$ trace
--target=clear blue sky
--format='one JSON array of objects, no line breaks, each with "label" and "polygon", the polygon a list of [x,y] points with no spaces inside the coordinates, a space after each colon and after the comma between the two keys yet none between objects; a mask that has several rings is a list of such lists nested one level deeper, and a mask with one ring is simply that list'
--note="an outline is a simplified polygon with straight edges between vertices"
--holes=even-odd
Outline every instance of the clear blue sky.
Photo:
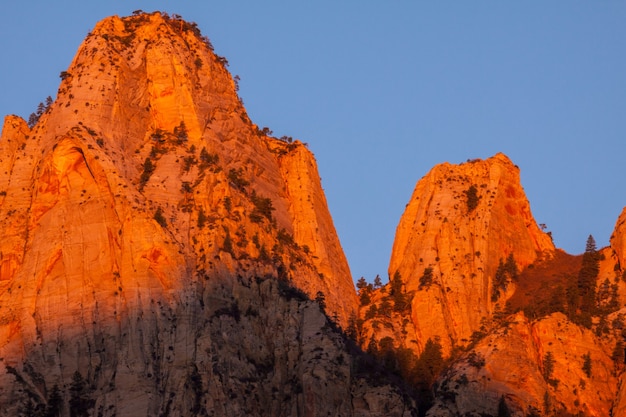
[{"label": "clear blue sky", "polygon": [[364,276],[371,281],[377,273],[386,279],[389,256],[397,224],[416,182],[434,165],[446,161],[454,163],[504,152],[521,168],[522,180],[537,222],[546,223],[558,246],[573,254],[583,252],[587,235],[593,234],[599,246],[606,246],[618,216],[626,202],[626,3],[621,1],[535,1],[513,2],[479,1],[328,1],[304,2],[272,1],[47,1],[3,2],[1,6],[0,47],[3,56],[0,77],[0,115],[16,113],[26,118],[47,95],[55,96],[61,71],[67,68],[79,44],[99,19],[112,14],[127,15],[138,9],[176,13],[197,24],[212,41],[217,53],[229,59],[231,73],[241,76],[240,91],[251,119],[260,126],[269,126],[277,136],[288,135],[308,142],[317,159],[330,209],[355,279]]}]

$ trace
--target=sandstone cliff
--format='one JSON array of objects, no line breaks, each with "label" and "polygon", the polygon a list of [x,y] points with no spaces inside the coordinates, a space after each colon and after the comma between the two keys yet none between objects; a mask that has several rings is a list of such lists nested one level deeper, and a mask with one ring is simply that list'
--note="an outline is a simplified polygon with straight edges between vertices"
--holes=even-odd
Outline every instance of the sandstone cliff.
[{"label": "sandstone cliff", "polygon": [[510,278],[496,283],[495,277],[499,264],[512,255],[518,269],[522,269],[542,256],[548,256],[555,248],[549,236],[541,231],[533,218],[519,178],[519,169],[502,153],[486,160],[474,160],[460,165],[442,164],[434,168],[418,182],[397,229],[389,267],[390,278],[399,272],[408,293],[412,294],[411,305],[411,320],[420,346],[429,339],[439,338],[446,352],[454,345],[468,343],[473,332],[479,329],[482,321],[490,319],[496,309],[503,309],[507,299],[516,287]]},{"label": "sandstone cliff", "polygon": [[217,56],[194,24],[154,12],[126,18],[111,17],[99,22],[80,47],[70,67],[63,74],[57,98],[31,129],[19,117],[7,116],[0,141],[0,280],[0,415],[13,415],[24,407],[43,406],[57,385],[67,400],[72,376],[77,370],[86,379],[97,415],[189,415],[191,410],[200,415],[258,415],[378,415],[386,410],[393,415],[409,415],[414,408],[395,386],[386,382],[377,387],[354,371],[357,358],[311,299],[324,299],[325,313],[344,327],[356,308],[356,296],[348,267],[327,208],[313,156],[300,142],[282,141],[268,136],[248,119],[222,57]]},{"label": "sandstone cliff", "polygon": [[618,259],[621,269],[626,270],[626,208],[624,208],[617,220],[614,231],[611,237],[610,242],[611,247],[616,255]]},{"label": "sandstone cliff", "polygon": [[[362,323],[358,332],[364,346],[420,389],[422,405],[429,407],[428,416],[505,415],[502,407],[515,416],[542,415],[582,415],[589,416],[622,415],[626,403],[623,385],[626,285],[623,277],[624,241],[623,214],[619,219],[609,247],[593,252],[588,256],[572,256],[555,249],[549,236],[541,231],[532,216],[519,179],[519,170],[502,153],[483,161],[472,161],[459,165],[442,164],[434,168],[418,183],[398,227],[389,269],[390,283],[379,288],[365,287],[360,289]],[[592,282],[586,283],[579,277],[586,260],[594,262]],[[593,304],[585,308],[581,298],[590,284],[593,289]]]},{"label": "sandstone cliff", "polygon": [[623,358],[620,366],[611,356],[616,344],[615,332],[600,336],[589,330],[573,323],[560,313],[555,314],[530,323],[522,313],[512,317],[501,327],[482,340],[447,371],[437,389],[437,402],[429,412],[428,416],[453,416],[465,413],[496,415],[502,397],[513,415],[565,415],[606,416],[610,414],[618,387],[617,370],[623,368]]},{"label": "sandstone cliff", "polygon": [[[178,18],[155,13],[102,20],[88,36],[62,79],[56,100],[31,128],[19,116],[6,117],[0,143],[0,416],[43,415],[58,407],[63,417],[79,409],[100,416],[151,415],[414,416],[416,398],[430,416],[498,415],[504,406],[512,415],[623,415],[626,411],[624,372],[626,221],[622,212],[608,247],[598,251],[592,308],[581,309],[580,259],[555,249],[549,236],[536,225],[520,182],[518,168],[503,154],[458,165],[440,164],[419,181],[398,227],[389,268],[390,283],[361,293],[360,320],[354,320],[358,302],[347,265],[329,213],[313,156],[299,140],[273,138],[249,120],[223,58],[216,55],[195,25]],[[396,371],[420,393],[410,391],[384,368]],[[341,330],[355,336],[374,356],[365,355]]]}]

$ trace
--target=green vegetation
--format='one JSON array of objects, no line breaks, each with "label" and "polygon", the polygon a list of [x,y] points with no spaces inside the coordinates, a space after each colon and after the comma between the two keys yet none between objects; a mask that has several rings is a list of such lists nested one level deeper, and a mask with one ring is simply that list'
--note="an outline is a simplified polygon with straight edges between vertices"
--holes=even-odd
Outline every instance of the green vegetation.
[{"label": "green vegetation", "polygon": [[272,222],[272,212],[274,209],[271,198],[260,197],[253,189],[253,191],[250,198],[254,206],[253,210],[249,216],[250,220],[256,223],[260,223],[264,218],[271,222]]},{"label": "green vegetation", "polygon": [[191,414],[195,416],[200,414],[202,410],[202,398],[204,393],[202,376],[200,374],[195,363],[186,383],[186,385],[190,387],[193,394],[193,404],[191,410]]},{"label": "green vegetation", "polygon": [[492,301],[495,302],[500,298],[500,291],[506,291],[509,281],[516,281],[518,278],[518,269],[512,252],[507,258],[505,263],[501,258],[495,276],[492,291]]},{"label": "green vegetation", "polygon": [[595,241],[592,235],[589,235],[586,244],[586,249],[583,255],[582,266],[578,276],[578,288],[580,300],[580,309],[582,312],[590,315],[595,312],[596,302],[596,281],[599,271],[599,255],[596,249]]},{"label": "green vegetation", "polygon": [[500,417],[510,417],[513,415],[512,414],[508,406],[504,397],[505,396],[501,396],[498,405],[498,412],[497,416]]},{"label": "green vegetation", "polygon": [[48,96],[45,101],[45,105],[43,102],[40,102],[35,113],[31,113],[28,119],[28,127],[32,129],[36,125],[40,118],[44,113],[48,111],[53,102],[52,96]]},{"label": "green vegetation", "polygon": [[52,389],[48,397],[47,405],[46,410],[44,416],[47,417],[57,417],[62,415],[63,402],[63,398],[60,391],[59,387],[55,384]]},{"label": "green vegetation", "polygon": [[325,312],[326,308],[325,296],[323,292],[322,291],[318,291],[316,294],[315,300],[318,304],[322,312]]},{"label": "green vegetation", "polygon": [[72,378],[72,382],[69,389],[70,393],[69,407],[70,409],[70,417],[87,417],[90,415],[89,410],[94,407],[95,401],[89,398],[89,390],[86,382],[79,371],[75,371]]},{"label": "green vegetation", "polygon": [[139,189],[141,192],[149,180],[154,171],[156,167],[152,162],[152,160],[148,157],[144,160],[143,169],[139,182]]},{"label": "green vegetation", "polygon": [[364,277],[360,277],[356,285],[361,307],[362,306],[368,306],[371,302],[371,294],[373,290],[373,286],[371,284],[367,283]]},{"label": "green vegetation", "polygon": [[378,289],[382,287],[382,281],[379,275],[376,275],[375,279],[374,280],[374,288],[377,289]]},{"label": "green vegetation", "polygon": [[592,374],[592,362],[590,352],[587,353],[582,355],[583,359],[583,362],[582,369],[588,378],[591,378]]},{"label": "green vegetation", "polygon": [[219,161],[219,158],[217,154],[211,154],[207,151],[205,147],[203,147],[200,153],[200,163],[199,168],[201,172],[212,166],[216,166]]},{"label": "green vegetation", "polygon": [[153,217],[156,222],[162,227],[164,228],[167,227],[167,221],[164,216],[162,211],[161,207],[158,207]]},{"label": "green vegetation", "polygon": [[546,382],[554,387],[558,385],[559,380],[552,378],[553,374],[555,362],[552,352],[548,351],[544,356],[543,361],[543,370],[542,374]]},{"label": "green vegetation", "polygon": [[199,229],[203,229],[206,223],[207,219],[207,217],[205,213],[204,212],[203,208],[200,208],[198,212],[197,225]]},{"label": "green vegetation", "polygon": [[232,240],[229,233],[228,229],[225,230],[225,235],[222,248],[223,251],[229,253],[234,257],[235,256],[233,246]]},{"label": "green vegetation", "polygon": [[478,195],[478,191],[476,186],[475,185],[471,185],[465,192],[466,198],[466,202],[467,210],[468,214],[475,210],[478,205],[480,198]]},{"label": "green vegetation", "polygon": [[419,281],[420,283],[418,289],[420,290],[424,289],[428,289],[432,284],[433,280],[433,268],[431,267],[426,267],[423,274],[420,278]]},{"label": "green vegetation", "polygon": [[231,185],[235,188],[241,191],[245,191],[245,188],[251,183],[243,178],[243,169],[241,168],[235,169],[231,168],[228,173],[228,179]]},{"label": "green vegetation", "polygon": [[185,143],[188,139],[188,134],[186,126],[184,122],[185,121],[181,121],[179,125],[175,127],[174,128],[173,132],[175,137],[175,143],[179,145],[181,145]]},{"label": "green vegetation", "polygon": [[394,303],[394,311],[400,313],[404,312],[410,309],[410,303],[409,298],[406,293],[404,288],[404,284],[400,273],[397,270],[390,282],[390,296]]},{"label": "green vegetation", "polygon": [[626,353],[625,346],[623,340],[619,339],[618,340],[614,349],[611,356],[616,368],[618,369],[622,367],[626,362]]}]

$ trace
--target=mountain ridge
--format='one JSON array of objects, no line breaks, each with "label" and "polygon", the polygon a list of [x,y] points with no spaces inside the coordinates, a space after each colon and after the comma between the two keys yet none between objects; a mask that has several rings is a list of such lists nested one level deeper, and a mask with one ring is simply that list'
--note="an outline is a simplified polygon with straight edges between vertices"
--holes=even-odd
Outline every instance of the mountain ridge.
[{"label": "mountain ridge", "polygon": [[236,415],[257,409],[266,415],[320,415],[335,409],[346,415],[375,415],[378,408],[390,409],[395,416],[412,415],[417,409],[401,387],[383,374],[377,386],[357,371],[360,354],[344,341],[335,323],[345,324],[356,309],[356,296],[348,267],[327,208],[313,156],[300,141],[276,140],[250,122],[236,93],[235,82],[195,25],[160,13],[103,19],[85,39],[68,69],[62,73],[57,99],[41,114],[31,130],[21,118],[7,116],[0,141],[0,167],[3,171],[0,212],[4,240],[0,244],[0,415],[69,412],[72,375],[88,384],[84,394],[88,412],[100,415]]},{"label": "mountain ridge", "polygon": [[[387,285],[358,282],[358,297],[328,209],[313,154],[299,140],[276,138],[250,121],[223,58],[216,55],[195,24],[159,12],[103,19],[85,39],[68,69],[62,72],[58,95],[31,129],[21,117],[6,116],[0,142],[0,226],[0,416],[84,413],[88,415],[297,415],[412,416],[497,415],[504,407],[514,415],[605,415],[623,411],[623,337],[626,297],[624,278],[624,212],[618,219],[610,246],[575,258],[559,252],[534,220],[515,165],[503,154],[459,164],[440,163],[418,182],[397,228]],[[595,275],[590,278],[582,273],[586,265]]]}]

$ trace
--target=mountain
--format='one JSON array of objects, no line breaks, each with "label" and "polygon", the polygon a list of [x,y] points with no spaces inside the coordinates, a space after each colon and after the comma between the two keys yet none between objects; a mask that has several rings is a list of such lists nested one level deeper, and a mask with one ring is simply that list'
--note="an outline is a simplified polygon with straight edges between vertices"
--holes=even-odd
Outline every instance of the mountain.
[{"label": "mountain", "polygon": [[597,250],[591,236],[585,254],[573,257],[555,248],[549,234],[543,232],[534,220],[519,178],[519,170],[503,153],[484,160],[474,160],[458,165],[446,163],[436,166],[418,182],[398,226],[389,267],[390,282],[385,286],[359,285],[361,322],[359,332],[361,343],[391,369],[401,374],[420,391],[420,404],[429,416],[494,415],[578,415],[593,416],[624,415],[624,318],[626,314],[626,284],[624,280],[624,212],[620,217],[608,248]]},{"label": "mountain", "polygon": [[402,385],[369,359],[341,331],[358,307],[351,275],[326,204],[314,158],[303,143],[290,138],[276,139],[249,121],[224,58],[216,55],[195,24],[159,12],[103,19],[85,39],[68,69],[62,72],[57,98],[29,124],[17,116],[7,116],[0,139],[0,296],[0,415],[153,415],[172,416],[195,415],[379,415],[410,416],[417,410]]},{"label": "mountain", "polygon": [[626,210],[618,218],[609,247],[597,249],[590,235],[584,255],[570,255],[555,247],[551,238],[534,219],[520,180],[519,168],[503,154],[458,164],[440,163],[418,182],[397,228],[389,266],[389,283],[358,281],[356,290],[326,203],[314,157],[304,144],[289,137],[276,138],[249,119],[223,57],[218,56],[196,25],[174,15],[137,13],[129,17],[104,18],[85,39],[68,69],[62,72],[57,96],[26,121],[17,116],[6,116],[0,143],[0,416],[432,416],[626,416],[625,359],[626,309]]},{"label": "mountain", "polygon": [[[406,291],[415,293],[411,303],[412,319],[418,339],[425,341],[438,335],[445,350],[449,350],[452,345],[467,343],[475,330],[479,328],[482,320],[489,319],[498,309],[502,310],[508,297],[514,290],[514,284],[507,282],[497,283],[493,279],[500,263],[513,256],[517,268],[524,268],[542,256],[549,256],[555,249],[550,237],[539,229],[532,216],[528,201],[520,184],[519,169],[502,153],[486,160],[474,160],[461,165],[441,164],[434,168],[417,184],[398,226],[389,265],[389,275],[399,274],[406,283]],[[422,279],[427,268],[432,276],[427,280]]]}]

